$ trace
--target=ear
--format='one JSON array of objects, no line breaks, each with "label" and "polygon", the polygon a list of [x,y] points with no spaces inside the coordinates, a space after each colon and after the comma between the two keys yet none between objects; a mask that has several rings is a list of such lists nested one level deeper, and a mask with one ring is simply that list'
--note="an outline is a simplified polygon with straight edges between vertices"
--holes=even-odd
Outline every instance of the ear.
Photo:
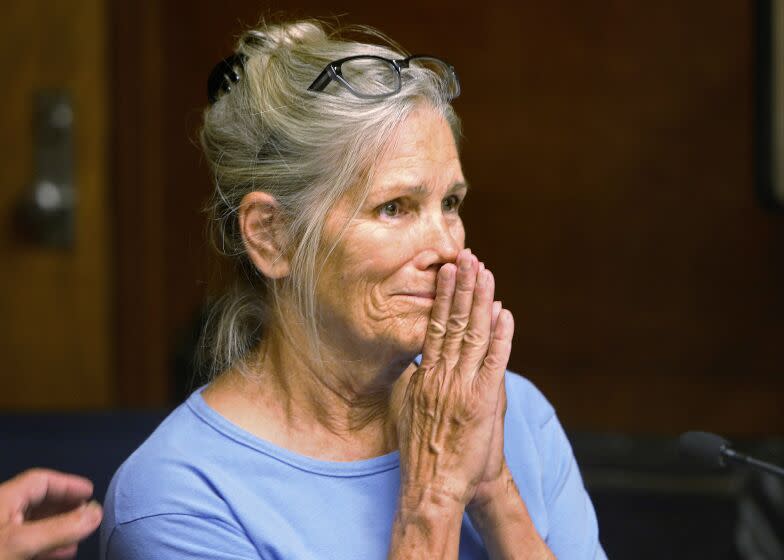
[{"label": "ear", "polygon": [[284,249],[286,245],[284,221],[282,213],[278,204],[274,197],[265,192],[251,192],[244,196],[241,202],[238,215],[240,229],[247,254],[258,270],[266,277],[276,279],[283,278],[289,274],[290,264]]}]

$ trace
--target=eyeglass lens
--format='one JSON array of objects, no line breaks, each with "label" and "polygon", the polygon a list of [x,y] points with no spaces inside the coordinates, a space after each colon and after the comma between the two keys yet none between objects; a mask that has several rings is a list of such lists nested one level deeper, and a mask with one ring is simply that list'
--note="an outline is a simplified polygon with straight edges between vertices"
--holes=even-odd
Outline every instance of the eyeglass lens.
[{"label": "eyeglass lens", "polygon": [[430,71],[439,78],[441,87],[443,88],[448,98],[452,99],[458,96],[460,92],[460,87],[456,75],[450,66],[441,60],[433,57],[421,56],[411,57],[409,62],[409,66],[422,68]]},{"label": "eyeglass lens", "polygon": [[400,90],[400,76],[392,63],[378,58],[363,57],[345,61],[341,64],[339,73],[349,86],[357,93],[364,96],[387,96]]},{"label": "eyeglass lens", "polygon": [[[338,69],[338,73],[349,87],[358,95],[371,98],[382,97],[398,92],[401,87],[401,75],[390,60],[369,57],[359,57],[342,62]],[[460,92],[460,87],[456,75],[449,65],[437,58],[425,56],[415,56],[410,59],[408,66],[403,68],[402,80],[406,79],[407,70],[413,67],[425,69],[431,72],[430,76],[435,77],[448,98],[452,99],[458,96]]]}]

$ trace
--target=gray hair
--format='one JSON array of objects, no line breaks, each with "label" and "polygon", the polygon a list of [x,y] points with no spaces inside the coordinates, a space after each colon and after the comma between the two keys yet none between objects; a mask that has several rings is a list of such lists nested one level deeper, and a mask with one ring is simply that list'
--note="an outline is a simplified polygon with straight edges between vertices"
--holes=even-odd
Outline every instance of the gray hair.
[{"label": "gray hair", "polygon": [[[352,55],[369,54],[396,59],[405,56],[401,49],[377,31],[367,27],[332,30],[322,22],[312,20],[281,24],[263,24],[241,35],[235,53],[246,56],[238,81],[211,106],[206,109],[200,136],[202,148],[214,174],[214,193],[207,208],[211,241],[219,253],[233,261],[237,275],[233,286],[212,305],[200,345],[200,362],[211,378],[231,367],[245,368],[252,351],[259,344],[265,326],[273,321],[285,332],[289,323],[303,325],[312,355],[319,355],[318,308],[315,294],[319,272],[337,241],[330,247],[323,247],[322,231],[327,214],[339,199],[353,189],[359,189],[357,211],[367,195],[376,161],[385,150],[399,125],[418,106],[425,102],[440,112],[451,126],[457,142],[460,123],[453,110],[441,77],[431,70],[413,67],[406,71],[400,93],[381,99],[360,99],[335,83],[322,92],[307,91],[308,86],[329,62]],[[274,197],[285,219],[287,247],[282,250],[290,259],[290,274],[277,281],[263,276],[248,259],[238,221],[238,211],[244,195],[260,190]],[[386,43],[381,45],[348,40],[345,33],[356,33]],[[282,314],[281,298],[285,297],[295,316]]]}]

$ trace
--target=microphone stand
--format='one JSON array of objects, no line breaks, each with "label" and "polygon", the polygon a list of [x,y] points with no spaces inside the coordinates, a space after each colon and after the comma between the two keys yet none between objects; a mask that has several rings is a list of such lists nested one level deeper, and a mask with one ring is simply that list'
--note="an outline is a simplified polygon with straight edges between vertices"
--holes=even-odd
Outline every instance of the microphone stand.
[{"label": "microphone stand", "polygon": [[754,458],[740,453],[724,445],[720,451],[724,463],[731,463],[737,465],[748,466],[784,478],[784,468]]}]

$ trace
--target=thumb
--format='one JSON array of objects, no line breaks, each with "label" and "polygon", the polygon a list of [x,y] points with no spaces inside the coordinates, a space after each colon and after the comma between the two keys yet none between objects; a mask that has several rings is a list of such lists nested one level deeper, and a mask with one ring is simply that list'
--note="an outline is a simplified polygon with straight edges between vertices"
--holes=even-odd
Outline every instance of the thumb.
[{"label": "thumb", "polygon": [[68,512],[35,521],[26,522],[16,528],[11,545],[12,550],[21,558],[30,558],[48,551],[77,543],[92,533],[98,526],[102,518],[102,508],[98,503],[93,501]]},{"label": "thumb", "polygon": [[499,383],[503,384],[504,375],[511,352],[512,340],[514,329],[514,320],[512,314],[507,309],[502,309],[499,313],[493,331],[487,353],[485,357],[477,377],[481,383]]},{"label": "thumb", "polygon": [[390,441],[397,441],[397,437],[398,425],[401,419],[405,414],[404,408],[407,402],[410,389],[411,379],[418,369],[417,364],[413,362],[399,377],[394,383],[390,394],[388,411],[386,419],[387,425],[387,437],[391,437]]}]

